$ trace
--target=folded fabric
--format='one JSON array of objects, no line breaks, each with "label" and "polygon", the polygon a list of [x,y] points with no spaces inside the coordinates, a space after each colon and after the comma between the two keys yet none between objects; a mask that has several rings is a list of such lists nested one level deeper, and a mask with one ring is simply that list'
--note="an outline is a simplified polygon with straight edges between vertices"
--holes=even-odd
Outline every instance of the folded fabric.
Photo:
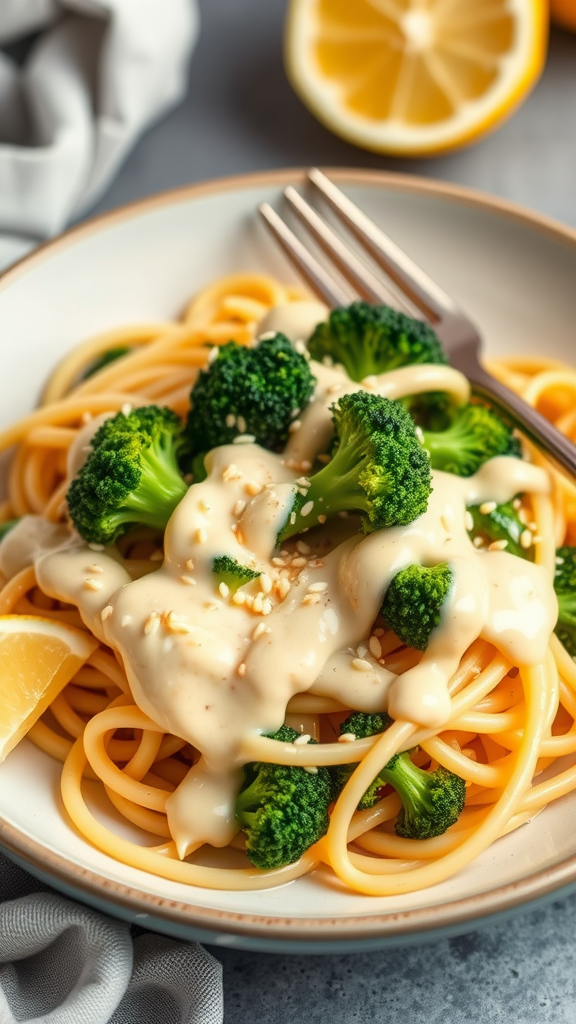
[{"label": "folded fabric", "polygon": [[[0,268],[39,242],[62,229],[67,222],[83,213],[100,196],[141,131],[184,96],[188,59],[198,34],[197,0],[0,0],[0,46],[8,47],[8,52],[0,52]],[[15,39],[38,31],[22,64],[14,58]]]},{"label": "folded fabric", "polygon": [[221,1024],[223,1019],[221,965],[197,943],[177,942],[159,935],[141,934],[132,942],[129,926],[84,907],[53,892],[0,855],[0,1024],[161,1024]]}]

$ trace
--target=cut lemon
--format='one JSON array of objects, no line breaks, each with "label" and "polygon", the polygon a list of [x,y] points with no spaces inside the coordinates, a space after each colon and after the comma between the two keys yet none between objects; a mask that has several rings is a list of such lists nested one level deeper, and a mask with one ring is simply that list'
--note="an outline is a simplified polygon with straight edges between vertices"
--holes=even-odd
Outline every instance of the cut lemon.
[{"label": "cut lemon", "polygon": [[285,31],[285,56],[288,75],[297,93],[316,116],[337,134],[357,145],[377,152],[413,156],[436,153],[468,143],[496,126],[513,111],[534,84],[543,68],[547,43],[548,6],[545,0],[291,0]]},{"label": "cut lemon", "polygon": [[42,617],[17,615],[0,616],[0,762],[10,752],[98,646],[98,642],[87,634],[66,624]]}]

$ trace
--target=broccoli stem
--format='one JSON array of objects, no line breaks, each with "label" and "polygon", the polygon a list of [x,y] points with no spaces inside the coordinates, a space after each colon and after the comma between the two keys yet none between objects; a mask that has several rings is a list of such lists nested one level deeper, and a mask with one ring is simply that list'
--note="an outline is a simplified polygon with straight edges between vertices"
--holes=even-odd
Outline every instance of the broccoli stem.
[{"label": "broccoli stem", "polygon": [[139,523],[159,529],[165,529],[167,520],[188,491],[188,487],[180,475],[176,461],[170,457],[166,451],[158,452],[153,448],[142,455],[142,473],[137,490],[129,494],[125,501],[125,511],[118,513],[118,522],[133,522],[133,512],[137,512]]}]

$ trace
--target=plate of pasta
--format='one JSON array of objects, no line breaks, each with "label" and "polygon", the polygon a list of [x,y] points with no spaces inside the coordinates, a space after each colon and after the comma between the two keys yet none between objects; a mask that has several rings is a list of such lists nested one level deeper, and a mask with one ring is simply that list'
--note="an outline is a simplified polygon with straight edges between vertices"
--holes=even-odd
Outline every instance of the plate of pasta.
[{"label": "plate of pasta", "polygon": [[[58,888],[94,906],[170,934],[256,949],[357,950],[455,932],[576,886],[576,488],[498,414],[476,399],[465,376],[449,366],[434,331],[388,307],[357,302],[331,311],[305,290],[258,224],[254,207],[304,179],[300,172],[276,172],[199,185],[152,198],[82,225],[19,263],[0,278],[1,403],[0,604],[0,845],[11,857]],[[489,368],[568,435],[576,437],[574,351],[576,237],[573,232],[501,202],[445,185],[372,172],[335,170],[331,177],[451,293],[482,330]]]}]

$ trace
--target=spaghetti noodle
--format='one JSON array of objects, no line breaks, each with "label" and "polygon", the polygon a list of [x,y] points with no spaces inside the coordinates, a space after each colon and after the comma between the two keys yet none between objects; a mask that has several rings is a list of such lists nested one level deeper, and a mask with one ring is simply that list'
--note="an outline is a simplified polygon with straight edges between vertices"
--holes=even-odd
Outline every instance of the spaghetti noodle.
[{"label": "spaghetti noodle", "polygon": [[[576,665],[554,635],[540,664],[518,665],[486,635],[470,643],[448,681],[449,713],[440,726],[399,717],[384,733],[366,739],[338,742],[338,726],[354,705],[345,692],[318,687],[289,696],[285,721],[321,741],[316,745],[284,744],[247,730],[240,740],[239,763],[255,760],[304,766],[359,764],[333,807],[328,834],[295,863],[266,873],[246,864],[241,833],[230,840],[239,867],[204,866],[172,832],[166,806],[199,760],[199,751],[187,737],[175,734],[144,711],[122,659],[104,642],[27,735],[43,751],[63,762],[62,793],[67,814],[86,839],[112,857],[155,874],[196,885],[226,890],[265,888],[296,878],[324,861],[352,889],[372,895],[400,894],[433,885],[460,870],[496,839],[527,821],[545,805],[576,788],[576,769],[559,760],[576,752]],[[40,407],[0,435],[0,450],[16,445],[0,521],[33,514],[55,525],[66,519],[65,494],[95,417],[152,402],[165,405],[184,417],[196,374],[205,366],[209,348],[233,340],[242,345],[252,343],[257,327],[270,310],[306,299],[302,293],[261,275],[237,275],[205,289],[190,304],[179,322],[142,324],[109,331],[78,347],[51,376]],[[356,810],[363,793],[394,753],[415,748],[419,765],[442,765],[467,781],[466,805],[458,821],[442,836],[426,840],[404,839],[390,830],[401,806],[396,794],[386,795],[370,810]],[[491,364],[491,370],[576,441],[576,372],[553,361],[518,358]],[[531,461],[544,469],[552,484],[552,498],[534,488],[525,512],[534,542],[535,563],[553,578],[556,546],[576,543],[576,485],[556,472],[536,450],[530,450]],[[37,614],[86,629],[87,614],[72,601],[49,595],[34,565],[28,565],[1,582],[0,613]],[[405,646],[377,618],[367,637],[374,663],[396,678],[418,667],[421,655]],[[161,541],[153,531],[136,528],[118,542],[123,564],[134,581],[157,567],[162,558]],[[140,831],[140,841],[129,841],[102,824],[89,808],[82,789],[85,778],[99,781],[116,813]],[[308,560],[296,547],[284,554],[277,589]],[[84,376],[98,356],[120,346],[128,352],[93,375]],[[161,627],[176,636],[182,622],[167,615]]]}]

